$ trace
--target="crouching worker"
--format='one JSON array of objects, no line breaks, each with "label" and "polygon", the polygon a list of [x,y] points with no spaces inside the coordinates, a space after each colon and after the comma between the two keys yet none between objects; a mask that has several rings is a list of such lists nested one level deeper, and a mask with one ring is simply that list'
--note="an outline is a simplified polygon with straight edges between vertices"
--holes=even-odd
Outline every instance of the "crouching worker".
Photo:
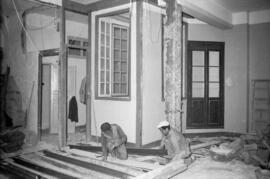
[{"label": "crouching worker", "polygon": [[110,124],[106,122],[101,125],[101,140],[103,156],[103,160],[107,160],[108,153],[110,153],[112,156],[113,157],[124,160],[128,158],[126,146],[127,138],[126,134],[125,134],[119,125],[115,124]]},{"label": "crouching worker", "polygon": [[168,155],[164,157],[168,159],[168,162],[176,160],[185,160],[183,161],[187,164],[190,164],[191,162],[191,157],[190,159],[191,154],[189,144],[188,142],[182,134],[175,129],[171,127],[168,121],[161,121],[157,127],[160,131],[162,134],[162,136],[160,148],[163,149],[165,148],[167,151]]}]

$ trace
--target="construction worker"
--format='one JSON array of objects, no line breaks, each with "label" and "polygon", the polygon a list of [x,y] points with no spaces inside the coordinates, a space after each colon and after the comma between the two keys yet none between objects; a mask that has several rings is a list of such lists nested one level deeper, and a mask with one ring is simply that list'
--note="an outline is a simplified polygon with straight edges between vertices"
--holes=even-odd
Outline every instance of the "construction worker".
[{"label": "construction worker", "polygon": [[110,124],[106,122],[101,125],[101,140],[103,156],[103,160],[107,160],[108,153],[110,153],[112,156],[113,157],[124,160],[125,159],[128,157],[126,147],[127,137],[119,125],[115,124]]},{"label": "construction worker", "polygon": [[161,121],[158,125],[157,127],[160,131],[162,134],[162,136],[160,148],[163,149],[165,148],[167,151],[168,155],[164,157],[168,159],[168,161],[178,160],[180,159],[184,159],[185,163],[190,163],[190,159],[189,159],[191,154],[189,144],[188,142],[182,134],[175,129],[171,127],[168,121]]}]

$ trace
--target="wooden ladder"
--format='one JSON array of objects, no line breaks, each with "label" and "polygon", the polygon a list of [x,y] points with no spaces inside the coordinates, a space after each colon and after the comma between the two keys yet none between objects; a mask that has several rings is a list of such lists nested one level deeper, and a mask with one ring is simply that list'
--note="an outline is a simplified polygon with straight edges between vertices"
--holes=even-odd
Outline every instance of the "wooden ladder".
[{"label": "wooden ladder", "polygon": [[264,128],[269,124],[270,124],[270,80],[253,80],[252,83],[253,87],[252,98],[252,115],[251,132],[255,132]]}]

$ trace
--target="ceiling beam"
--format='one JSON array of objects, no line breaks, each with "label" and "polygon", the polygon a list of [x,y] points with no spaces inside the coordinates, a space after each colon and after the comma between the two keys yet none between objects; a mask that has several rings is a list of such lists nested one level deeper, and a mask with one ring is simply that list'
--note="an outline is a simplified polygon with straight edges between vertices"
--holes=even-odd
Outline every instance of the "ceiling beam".
[{"label": "ceiling beam", "polygon": [[213,3],[204,1],[205,0],[197,0],[193,1],[187,0],[177,0],[180,5],[181,3],[184,12],[204,22],[217,27],[224,29],[232,28],[233,24],[232,23],[232,13],[224,8]]}]

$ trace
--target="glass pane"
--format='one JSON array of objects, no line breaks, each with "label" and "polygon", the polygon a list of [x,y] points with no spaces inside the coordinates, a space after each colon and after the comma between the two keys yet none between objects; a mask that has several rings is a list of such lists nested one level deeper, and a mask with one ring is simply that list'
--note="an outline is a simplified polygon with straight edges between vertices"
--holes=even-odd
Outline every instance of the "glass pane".
[{"label": "glass pane", "polygon": [[83,56],[86,56],[87,54],[87,50],[83,49]]},{"label": "glass pane", "polygon": [[126,73],[122,73],[121,75],[122,77],[121,81],[122,80],[121,82],[123,83],[127,83],[127,74]]},{"label": "glass pane", "polygon": [[104,93],[105,89],[103,88],[105,88],[104,83],[101,83],[100,86],[100,94],[103,95],[104,95]]},{"label": "glass pane", "polygon": [[125,40],[121,40],[121,49],[123,50],[127,50],[127,41]]},{"label": "glass pane", "polygon": [[120,62],[118,61],[114,61],[114,72],[120,72]]},{"label": "glass pane", "polygon": [[120,77],[121,79],[120,75],[120,72],[114,72],[114,83],[120,83]]},{"label": "glass pane", "polygon": [[110,82],[109,78],[110,80],[110,72],[108,71],[106,71],[106,82]]},{"label": "glass pane", "polygon": [[88,42],[83,42],[83,46],[86,47],[88,46]]},{"label": "glass pane", "polygon": [[105,82],[105,78],[104,71],[100,71],[100,80],[101,82]]},{"label": "glass pane", "polygon": [[105,22],[103,21],[101,21],[101,32],[105,33],[103,32],[105,32]]},{"label": "glass pane", "polygon": [[68,51],[70,55],[76,55],[80,56],[80,49],[76,48],[73,48],[69,47]]},{"label": "glass pane", "polygon": [[195,66],[204,66],[204,51],[192,51],[192,65]]},{"label": "glass pane", "polygon": [[209,51],[209,66],[219,66],[219,58],[220,52],[216,51]]},{"label": "glass pane", "polygon": [[209,67],[209,81],[212,82],[219,82],[219,67]]},{"label": "glass pane", "polygon": [[108,46],[106,49],[106,57],[109,58],[110,56],[110,48]]},{"label": "glass pane", "polygon": [[75,45],[80,46],[81,44],[80,45],[81,42],[79,40],[69,39],[68,43],[71,45]]},{"label": "glass pane", "polygon": [[121,62],[121,71],[123,72],[127,72],[127,63],[125,62]]},{"label": "glass pane", "polygon": [[114,60],[116,61],[120,61],[120,54],[119,50],[114,50]]},{"label": "glass pane", "polygon": [[116,39],[114,39],[114,49],[120,49],[120,40]]},{"label": "glass pane", "polygon": [[219,97],[219,83],[209,83],[209,97]]},{"label": "glass pane", "polygon": [[126,85],[127,84],[121,84],[121,92],[122,94],[126,94],[127,89],[125,88],[127,88]]},{"label": "glass pane", "polygon": [[116,84],[118,83],[114,84],[114,88],[112,89],[114,89],[114,93],[117,94],[121,93],[120,92],[120,84]]},{"label": "glass pane", "polygon": [[110,70],[110,60],[108,58],[106,61],[106,70]]},{"label": "glass pane", "polygon": [[122,51],[121,53],[121,57],[122,61],[127,61],[127,52],[126,51]]},{"label": "glass pane", "polygon": [[100,38],[101,45],[104,45],[105,43],[105,35],[103,34],[101,34],[101,40]]},{"label": "glass pane", "polygon": [[204,79],[204,67],[192,67],[192,81],[202,81],[203,83]]},{"label": "glass pane", "polygon": [[204,83],[193,83],[192,86],[192,97],[204,97]]},{"label": "glass pane", "polygon": [[106,94],[110,94],[110,84],[108,83],[106,83]]},{"label": "glass pane", "polygon": [[109,34],[110,34],[110,23],[106,23],[106,33]]},{"label": "glass pane", "polygon": [[120,39],[120,28],[116,27],[114,27],[114,38]]},{"label": "glass pane", "polygon": [[121,34],[121,38],[123,39],[127,39],[127,30],[126,29],[122,29]]},{"label": "glass pane", "polygon": [[106,45],[109,46],[110,44],[110,36],[108,35],[106,35]]},{"label": "glass pane", "polygon": [[105,57],[105,50],[104,46],[101,46],[101,51],[100,55],[101,57]]},{"label": "glass pane", "polygon": [[100,60],[100,66],[101,70],[104,70],[105,68],[105,61],[102,57]]}]

